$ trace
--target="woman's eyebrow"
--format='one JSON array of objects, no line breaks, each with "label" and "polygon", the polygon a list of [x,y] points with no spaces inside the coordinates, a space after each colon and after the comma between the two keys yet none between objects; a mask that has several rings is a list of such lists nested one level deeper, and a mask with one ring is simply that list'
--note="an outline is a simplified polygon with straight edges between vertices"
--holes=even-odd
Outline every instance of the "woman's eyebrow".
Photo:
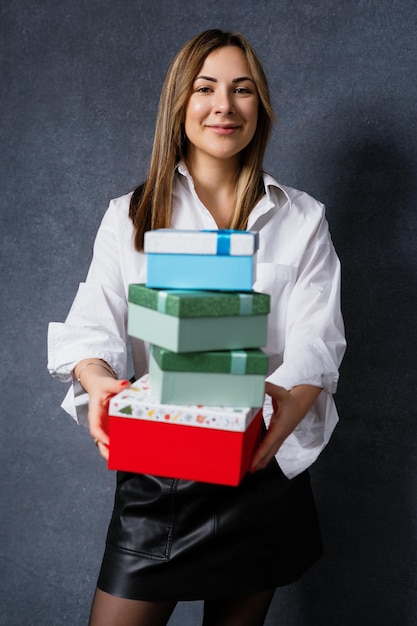
[{"label": "woman's eyebrow", "polygon": [[203,75],[199,75],[201,76],[197,76],[195,80],[199,80],[200,79],[209,81],[213,82],[217,82],[217,79],[214,78],[209,76]]},{"label": "woman's eyebrow", "polygon": [[247,76],[242,76],[244,77],[239,77],[232,80],[233,83],[243,82],[246,81],[250,81],[254,83],[256,82],[251,78]]},{"label": "woman's eyebrow", "polygon": [[[237,83],[247,81],[255,82],[253,79],[247,76],[244,76],[233,79],[232,78],[232,83]],[[216,83],[217,79],[216,78],[204,75],[199,75],[201,76],[197,76],[195,80],[199,80],[200,79],[205,80]]]}]

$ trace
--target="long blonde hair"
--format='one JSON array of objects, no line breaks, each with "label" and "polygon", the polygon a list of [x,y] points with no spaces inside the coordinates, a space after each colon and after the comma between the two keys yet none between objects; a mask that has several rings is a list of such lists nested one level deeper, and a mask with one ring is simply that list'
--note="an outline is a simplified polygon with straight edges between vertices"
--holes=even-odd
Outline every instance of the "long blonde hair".
[{"label": "long blonde hair", "polygon": [[157,117],[153,148],[147,180],[135,190],[131,198],[129,214],[135,227],[135,246],[138,251],[143,249],[144,234],[147,230],[170,227],[172,208],[172,196],[176,163],[187,157],[187,139],[184,131],[185,111],[195,78],[208,55],[216,49],[227,46],[236,46],[244,52],[250,70],[255,82],[259,97],[259,104],[257,126],[255,134],[251,141],[241,154],[241,162],[237,182],[235,207],[230,227],[239,230],[245,229],[250,212],[263,194],[262,165],[266,146],[270,136],[274,115],[270,100],[269,88],[263,68],[252,46],[242,34],[213,29],[205,31],[188,41],[179,51],[170,65],[162,90]]}]

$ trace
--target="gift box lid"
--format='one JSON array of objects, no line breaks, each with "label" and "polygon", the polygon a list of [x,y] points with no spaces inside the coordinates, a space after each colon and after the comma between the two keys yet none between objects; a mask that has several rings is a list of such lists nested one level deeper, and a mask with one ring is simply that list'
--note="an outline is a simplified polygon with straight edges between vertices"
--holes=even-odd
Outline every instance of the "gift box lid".
[{"label": "gift box lid", "polygon": [[268,371],[268,356],[261,349],[255,349],[224,351],[211,351],[191,353],[176,353],[161,347],[155,345],[151,345],[151,351],[154,358],[161,369],[165,371],[174,371],[216,373],[255,375],[266,375]]},{"label": "gift box lid", "polygon": [[186,290],[160,290],[147,287],[143,284],[129,284],[128,299],[130,303],[135,304],[169,315],[181,318],[234,316],[243,315],[268,315],[270,308],[270,295],[256,292],[247,292],[243,293],[233,292]]},{"label": "gift box lid", "polygon": [[197,230],[157,229],[145,232],[144,245],[144,251],[148,254],[189,254],[235,256],[251,256],[255,254],[258,248],[258,233],[253,231],[242,231],[222,229],[216,230]]},{"label": "gift box lid", "polygon": [[130,388],[114,396],[109,403],[109,416],[152,421],[158,421],[164,423],[179,424],[203,428],[240,432],[244,432],[247,428],[259,410],[259,408],[193,405],[175,405],[161,404],[153,397],[149,380],[149,375],[145,374],[142,378],[134,382]]}]

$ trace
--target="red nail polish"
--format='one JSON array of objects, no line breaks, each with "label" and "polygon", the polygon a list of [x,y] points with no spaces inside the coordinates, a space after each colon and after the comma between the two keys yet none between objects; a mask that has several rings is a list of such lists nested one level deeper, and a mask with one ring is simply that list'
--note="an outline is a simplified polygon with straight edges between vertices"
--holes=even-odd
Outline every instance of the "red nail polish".
[{"label": "red nail polish", "polygon": [[125,386],[128,385],[128,381],[124,380],[126,381],[122,381],[121,384],[121,386]]}]

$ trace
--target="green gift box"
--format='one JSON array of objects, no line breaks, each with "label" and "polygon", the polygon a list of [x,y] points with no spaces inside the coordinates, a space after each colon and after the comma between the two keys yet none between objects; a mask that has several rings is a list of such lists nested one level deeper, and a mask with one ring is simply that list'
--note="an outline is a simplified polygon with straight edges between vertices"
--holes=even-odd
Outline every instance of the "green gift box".
[{"label": "green gift box", "polygon": [[150,353],[149,372],[152,392],[161,404],[203,404],[207,406],[223,405],[247,407],[262,407],[264,400],[264,386],[268,368],[268,356],[260,349],[185,353],[176,353],[152,344]]},{"label": "green gift box", "polygon": [[175,352],[193,352],[219,350],[234,350],[264,347],[267,341],[267,321],[270,305],[270,295],[255,292],[239,293],[233,292],[162,290],[149,288],[142,284],[130,284],[129,288],[128,301],[128,334]]}]

